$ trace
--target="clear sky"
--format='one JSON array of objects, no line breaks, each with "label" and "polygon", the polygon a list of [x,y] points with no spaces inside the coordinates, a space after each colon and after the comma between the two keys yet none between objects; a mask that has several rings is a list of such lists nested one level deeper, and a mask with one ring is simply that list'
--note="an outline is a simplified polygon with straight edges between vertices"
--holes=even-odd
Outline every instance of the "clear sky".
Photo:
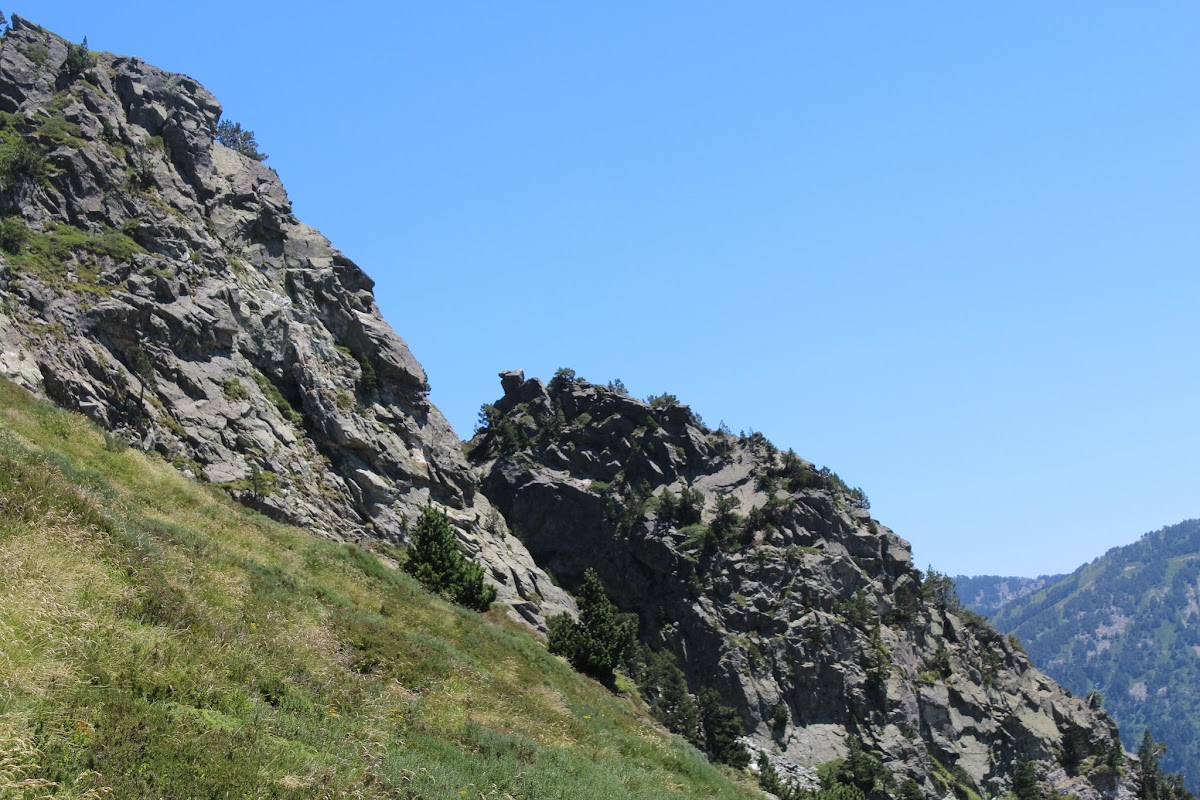
[{"label": "clear sky", "polygon": [[673,392],[711,423],[763,434],[867,491],[874,515],[913,543],[915,563],[951,573],[1035,574],[1066,571],[1151,529],[1200,515],[1200,101],[1200,4],[1188,2],[829,3],[599,2],[204,3],[38,0],[15,11],[62,35],[196,77],[219,97],[229,117],[252,129],[289,191],[297,212],[374,277],[379,305],[428,371],[436,402],[462,436],[470,436],[479,406],[500,395],[497,371],[514,367],[546,379],[562,365],[597,383],[620,377],[635,395]]}]

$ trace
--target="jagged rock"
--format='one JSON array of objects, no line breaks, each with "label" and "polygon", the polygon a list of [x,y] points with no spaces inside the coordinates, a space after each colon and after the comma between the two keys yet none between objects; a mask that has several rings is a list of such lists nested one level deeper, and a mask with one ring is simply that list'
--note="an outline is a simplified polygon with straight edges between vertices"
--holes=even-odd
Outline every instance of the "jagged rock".
[{"label": "jagged rock", "polygon": [[515,390],[524,382],[524,372],[521,370],[508,370],[500,373],[503,391],[506,395]]},{"label": "jagged rock", "polygon": [[[1115,740],[1115,725],[1033,669],[1028,659],[981,619],[937,597],[912,565],[909,544],[872,518],[861,493],[792,454],[781,454],[758,433],[745,438],[708,430],[681,404],[654,407],[585,381],[556,378],[548,387],[535,379],[516,386],[506,372],[498,419],[476,436],[471,449],[484,492],[518,530],[535,559],[569,587],[578,585],[586,568],[594,568],[617,605],[640,616],[642,641],[676,654],[693,690],[713,688],[740,713],[752,751],[765,753],[779,771],[803,786],[815,785],[817,765],[846,755],[850,735],[856,735],[900,777],[915,777],[930,796],[946,796],[950,771],[987,797],[1006,793],[1016,761],[1026,758],[1053,765],[1065,731],[1073,727],[1086,731],[1091,752],[1100,752]],[[685,488],[704,496],[703,528],[675,519],[664,497],[678,498]],[[733,498],[744,521],[717,535],[716,499]],[[1072,790],[1090,798],[1126,796],[1129,788],[1113,784],[1105,789],[1071,779]]]},{"label": "jagged rock", "polygon": [[[49,185],[3,187],[3,213],[18,216],[33,236],[71,238],[63,264],[47,267],[22,254],[7,254],[0,276],[0,373],[173,460],[192,474],[220,484],[262,511],[335,538],[404,540],[406,523],[429,501],[446,505],[469,550],[487,565],[487,573],[517,617],[540,627],[546,615],[574,610],[573,601],[550,581],[477,488],[456,436],[429,399],[425,373],[402,339],[380,318],[369,277],[317,232],[297,220],[275,171],[214,141],[222,107],[192,78],[162,71],[137,59],[99,54],[95,68],[72,78],[59,73],[68,50],[64,40],[19,18],[0,44],[0,109],[14,115],[15,131],[47,154]],[[48,118],[70,136],[48,139],[40,122]],[[39,46],[49,54],[39,66],[28,55]]]}]

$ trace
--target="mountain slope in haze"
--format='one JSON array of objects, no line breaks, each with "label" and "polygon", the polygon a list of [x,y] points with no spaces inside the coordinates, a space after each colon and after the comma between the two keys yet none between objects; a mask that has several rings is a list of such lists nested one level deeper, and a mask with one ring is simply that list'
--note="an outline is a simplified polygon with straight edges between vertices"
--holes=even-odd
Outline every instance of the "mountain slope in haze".
[{"label": "mountain slope in haze", "polygon": [[22,389],[0,380],[0,797],[78,797],[435,798],[462,797],[647,798],[752,798],[761,793],[732,781],[689,746],[652,725],[634,704],[581,677],[496,611],[485,617],[450,606],[368,552],[277,523],[237,505],[212,487],[187,479],[162,459],[130,449],[79,416],[36,402]]},{"label": "mountain slope in haze", "polygon": [[530,623],[542,625],[543,614],[573,609],[573,603],[537,567],[477,489],[454,432],[430,401],[424,370],[378,312],[370,278],[316,231],[297,220],[277,175],[244,146],[234,150],[215,140],[222,107],[192,78],[162,71],[137,59],[84,50],[14,15],[12,28],[0,40],[0,288],[0,374],[66,407],[81,411],[142,449],[156,451],[196,477],[216,483],[263,512],[334,538],[403,540],[406,526],[427,502],[437,502],[452,516],[465,549],[485,563],[502,599]]},{"label": "mountain slope in haze", "polygon": [[913,778],[931,796],[1005,793],[1018,763],[1031,759],[1055,786],[1094,798],[1123,791],[1104,763],[1117,744],[1114,723],[1034,669],[1025,655],[978,616],[957,607],[948,578],[922,575],[912,564],[908,544],[870,516],[865,494],[791,453],[781,453],[760,434],[742,435],[710,430],[672,396],[636,401],[618,388],[593,385],[562,369],[548,385],[514,371],[502,374],[503,398],[483,410],[487,425],[469,445],[485,492],[542,565],[568,587],[578,587],[586,571],[593,568],[620,609],[638,615],[643,644],[678,661],[694,695],[714,691],[738,713],[752,749],[768,758],[778,771],[812,786],[819,765],[848,756],[851,741],[858,741],[900,779]]},{"label": "mountain slope in haze", "polygon": [[1136,749],[1146,728],[1168,748],[1161,762],[1165,770],[1182,773],[1192,791],[1200,789],[1200,520],[1190,520],[1146,534],[1133,544],[1116,548],[1044,589],[1004,605],[991,619],[998,629],[1017,634],[1036,663],[1056,680],[1081,695],[1094,691],[1102,693],[1104,705],[1120,725],[1126,746]]},{"label": "mountain slope in haze", "polygon": [[1040,576],[1036,578],[991,575],[973,576],[958,575],[953,578],[957,593],[963,604],[977,613],[989,616],[995,613],[1006,604],[1029,595],[1061,579],[1063,575]]}]

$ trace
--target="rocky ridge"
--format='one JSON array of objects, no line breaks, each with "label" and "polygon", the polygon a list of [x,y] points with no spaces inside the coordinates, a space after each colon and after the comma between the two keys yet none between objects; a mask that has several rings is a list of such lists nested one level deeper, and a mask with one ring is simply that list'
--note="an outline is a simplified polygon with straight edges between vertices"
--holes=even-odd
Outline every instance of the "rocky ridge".
[{"label": "rocky ridge", "polygon": [[333,538],[403,540],[406,523],[428,501],[443,505],[454,519],[464,549],[487,565],[489,578],[522,619],[541,626],[545,614],[573,609],[573,601],[549,581],[477,488],[452,428],[429,400],[425,373],[404,342],[379,315],[370,278],[315,230],[298,221],[276,172],[259,161],[215,141],[222,106],[198,82],[131,58],[86,51],[16,16],[0,44],[0,121],[4,250],[0,268],[0,374],[67,407],[82,411],[119,436],[158,453],[200,479],[218,483],[262,511]]},{"label": "rocky ridge", "polygon": [[913,777],[932,795],[968,790],[995,796],[1006,792],[1017,761],[1035,760],[1053,785],[1084,797],[1123,796],[1126,790],[1101,769],[1092,770],[1117,743],[1116,727],[1103,712],[1064,691],[1034,668],[1022,650],[956,602],[949,579],[915,570],[907,543],[871,517],[865,494],[789,452],[781,453],[763,437],[710,430],[670,396],[648,404],[561,371],[548,385],[514,372],[502,374],[504,396],[485,412],[490,423],[470,444],[484,490],[540,563],[567,586],[577,586],[585,569],[594,568],[617,605],[639,616],[641,641],[675,654],[693,691],[713,687],[741,715],[750,749],[767,754],[779,772],[812,786],[817,765],[846,755],[850,736],[856,736],[900,777]]}]

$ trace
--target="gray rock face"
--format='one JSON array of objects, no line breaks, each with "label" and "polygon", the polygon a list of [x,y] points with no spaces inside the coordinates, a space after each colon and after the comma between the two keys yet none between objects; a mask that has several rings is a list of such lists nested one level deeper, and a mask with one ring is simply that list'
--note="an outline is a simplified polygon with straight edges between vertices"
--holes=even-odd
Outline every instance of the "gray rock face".
[{"label": "gray rock face", "polygon": [[65,74],[66,42],[18,18],[0,45],[0,109],[6,113],[0,133],[7,142],[27,142],[45,165],[45,180],[7,180],[0,201],[27,238],[0,263],[0,373],[90,417],[147,450],[157,451],[198,478],[223,484],[236,496],[267,513],[334,538],[404,540],[406,523],[428,501],[444,505],[459,528],[464,548],[487,565],[490,580],[520,617],[540,627],[545,615],[573,609],[572,599],[552,584],[476,486],[455,434],[428,398],[425,373],[404,342],[380,317],[368,276],[316,231],[297,220],[275,171],[214,141],[222,107],[192,78],[163,72],[136,59],[95,53],[96,65],[78,75]]},{"label": "gray rock face", "polygon": [[[694,692],[713,687],[740,713],[751,749],[767,754],[781,773],[812,786],[817,765],[846,755],[848,737],[856,735],[900,777],[913,776],[932,796],[944,796],[959,782],[992,797],[1007,792],[1016,762],[1038,760],[1051,778],[1084,797],[1116,796],[1126,791],[1111,780],[1071,777],[1057,765],[1064,739],[1079,742],[1087,760],[1117,744],[1115,725],[1036,671],[1013,645],[912,566],[908,544],[869,516],[865,496],[829,472],[777,450],[758,433],[744,438],[705,429],[683,405],[656,408],[587,382],[557,378],[547,387],[535,379],[514,387],[508,377],[492,423],[471,443],[484,491],[519,533],[536,559],[568,586],[578,585],[585,569],[594,567],[617,605],[640,616],[642,641],[675,653]],[[702,494],[705,506],[700,524],[681,506],[684,490]],[[719,498],[741,518],[716,512]]]}]

